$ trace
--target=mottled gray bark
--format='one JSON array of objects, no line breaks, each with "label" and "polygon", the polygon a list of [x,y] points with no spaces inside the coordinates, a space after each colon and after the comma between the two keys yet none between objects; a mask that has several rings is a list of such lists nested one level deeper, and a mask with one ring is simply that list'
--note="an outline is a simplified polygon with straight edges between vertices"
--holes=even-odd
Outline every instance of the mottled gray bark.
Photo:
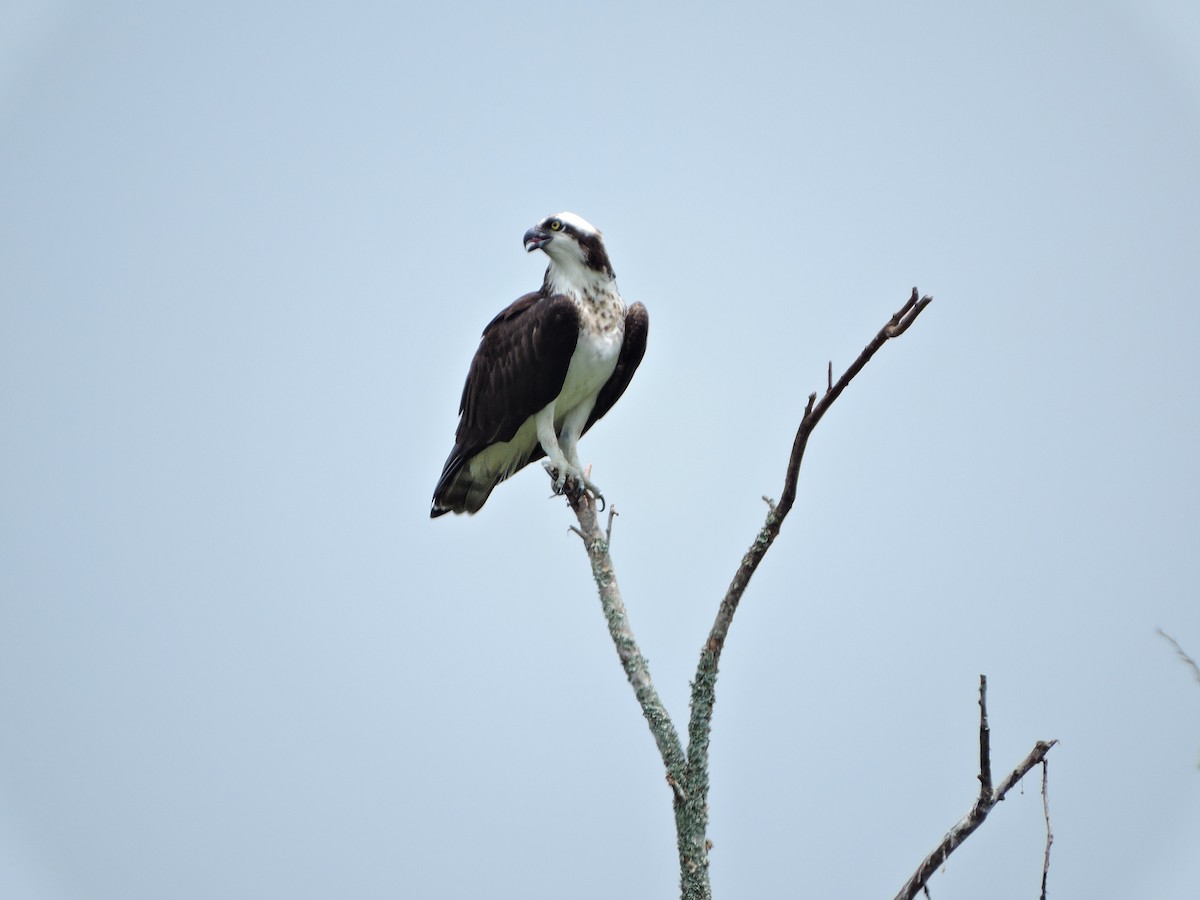
[{"label": "mottled gray bark", "polygon": [[880,331],[835,384],[830,371],[824,396],[810,395],[793,443],[779,504],[768,500],[768,516],[739,566],[721,602],[711,632],[702,649],[692,686],[686,753],[671,718],[662,704],[628,622],[609,551],[613,512],[609,513],[606,529],[600,529],[595,500],[573,482],[568,485],[567,498],[579,521],[578,532],[587,550],[606,619],[616,650],[658,747],[673,796],[680,867],[681,897],[685,900],[711,900],[711,889],[708,870],[708,752],[719,662],[732,621],[748,583],[776,537],[795,500],[800,466],[810,433],[856,375],[887,341],[901,335],[932,300],[913,289],[911,297]]}]

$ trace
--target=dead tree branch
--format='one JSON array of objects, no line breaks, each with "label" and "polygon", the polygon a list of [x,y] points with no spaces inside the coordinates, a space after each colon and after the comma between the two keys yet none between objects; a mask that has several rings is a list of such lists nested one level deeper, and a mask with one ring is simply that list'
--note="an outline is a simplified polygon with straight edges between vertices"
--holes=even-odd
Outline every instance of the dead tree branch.
[{"label": "dead tree branch", "polygon": [[800,468],[809,437],[825,414],[853,379],[887,341],[903,334],[932,300],[928,295],[921,297],[915,287],[907,302],[876,335],[836,383],[831,384],[818,402],[816,393],[810,394],[794,440],[786,474],[783,492],[777,504],[771,505],[764,524],[742,561],[723,599],[703,652],[698,676],[709,667],[715,673],[732,620],[746,587],[761,561],[778,535],[783,522],[794,504]]},{"label": "dead tree branch", "polygon": [[646,718],[668,774],[668,781],[674,776],[677,784],[682,785],[684,755],[678,734],[654,687],[646,661],[637,644],[630,626],[609,551],[612,521],[615,510],[609,513],[608,530],[600,528],[595,501],[576,482],[569,482],[566,496],[578,519],[580,527],[570,529],[581,536],[591,562],[593,576],[598,588],[603,612],[623,668]]},{"label": "dead tree branch", "polygon": [[832,380],[832,364],[827,371],[827,388],[819,402],[815,393],[810,395],[793,444],[780,503],[767,500],[768,516],[756,539],[740,565],[720,605],[712,630],[703,648],[693,684],[686,754],[680,742],[680,737],[655,690],[644,659],[629,626],[609,551],[612,527],[612,512],[605,530],[599,525],[595,500],[575,482],[568,483],[566,496],[580,524],[574,531],[584,540],[613,642],[662,757],[674,801],[683,900],[711,900],[708,870],[708,752],[719,659],[734,615],[751,577],[774,540],[795,500],[800,466],[809,436],[846,387],[886,342],[902,334],[933,299],[913,289],[911,297],[878,333],[835,384]]},{"label": "dead tree branch", "polygon": [[1173,637],[1160,628],[1156,632],[1172,645],[1182,662],[1189,666],[1198,681],[1200,681],[1200,666],[1183,648]]},{"label": "dead tree branch", "polygon": [[[995,788],[991,788],[990,733],[987,723],[986,698],[987,681],[985,676],[980,675],[979,701],[981,718],[980,731],[980,793],[967,816],[954,826],[937,847],[929,854],[897,895],[895,900],[912,900],[925,886],[930,877],[943,865],[951,853],[967,839],[983,822],[994,806],[1033,768],[1040,763],[1045,764],[1047,754],[1057,741],[1038,741],[1024,760]],[[1050,829],[1046,783],[1046,769],[1043,773],[1043,796],[1047,830],[1047,838],[1042,881],[1043,899],[1049,862],[1049,853],[1052,836]]]},{"label": "dead tree branch", "polygon": [[615,509],[610,509],[606,528],[600,527],[595,500],[576,482],[569,482],[566,493],[567,499],[579,522],[579,529],[570,529],[581,535],[591,563],[593,576],[599,592],[602,608],[614,645],[661,756],[673,796],[683,896],[689,900],[710,900],[711,896],[706,867],[700,866],[706,855],[704,831],[700,828],[700,845],[696,845],[698,822],[695,798],[690,795],[686,758],[676,729],[652,682],[647,664],[630,627],[609,551]]},{"label": "dead tree branch", "polygon": [[1053,841],[1053,833],[1050,819],[1048,797],[1048,759],[1042,759],[1042,791],[1044,818],[1046,827],[1046,837],[1042,878],[1040,900],[1047,900],[1047,883],[1051,848]]}]

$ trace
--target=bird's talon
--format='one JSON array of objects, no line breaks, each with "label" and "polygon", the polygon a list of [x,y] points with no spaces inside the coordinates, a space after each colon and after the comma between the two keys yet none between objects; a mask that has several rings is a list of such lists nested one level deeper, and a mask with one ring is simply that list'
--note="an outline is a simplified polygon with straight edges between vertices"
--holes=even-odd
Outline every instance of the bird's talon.
[{"label": "bird's talon", "polygon": [[581,490],[589,494],[597,504],[597,509],[602,511],[605,507],[605,501],[603,495],[596,485],[583,475],[578,478]]},{"label": "bird's talon", "polygon": [[589,494],[597,503],[598,510],[603,511],[606,507],[606,503],[601,492],[582,471],[571,467],[561,469],[547,461],[542,464],[552,478],[552,490],[557,495],[563,495],[569,491]]}]

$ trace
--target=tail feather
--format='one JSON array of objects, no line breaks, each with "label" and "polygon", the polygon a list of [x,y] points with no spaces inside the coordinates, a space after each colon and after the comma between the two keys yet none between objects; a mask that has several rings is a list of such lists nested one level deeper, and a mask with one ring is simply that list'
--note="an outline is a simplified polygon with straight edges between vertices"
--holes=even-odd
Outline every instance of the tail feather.
[{"label": "tail feather", "polygon": [[497,483],[501,480],[501,476],[478,478],[472,475],[466,464],[468,460],[457,446],[448,459],[433,496],[430,517],[435,518],[449,512],[474,514],[483,506]]}]

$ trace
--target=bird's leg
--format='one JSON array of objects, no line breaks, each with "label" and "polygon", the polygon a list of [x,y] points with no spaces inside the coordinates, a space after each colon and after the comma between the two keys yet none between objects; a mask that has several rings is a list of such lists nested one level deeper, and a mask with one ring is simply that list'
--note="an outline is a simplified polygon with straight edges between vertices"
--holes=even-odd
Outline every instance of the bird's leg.
[{"label": "bird's leg", "polygon": [[554,426],[555,405],[553,401],[538,414],[536,421],[538,440],[547,457],[543,465],[553,479],[553,489],[556,494],[563,494],[570,479],[575,481],[598,501],[602,510],[604,503],[603,496],[595,484],[591,482],[578,458],[576,444],[591,407],[577,407],[562,424],[561,433],[557,433]]},{"label": "bird's leg", "polygon": [[564,422],[559,438],[560,447],[572,470],[571,474],[583,488],[597,500],[600,510],[604,508],[605,500],[599,488],[590,479],[591,467],[584,467],[578,456],[577,443],[591,410],[591,404],[586,407],[577,407]]},{"label": "bird's leg", "polygon": [[536,418],[536,430],[539,443],[547,458],[543,464],[548,473],[552,476],[554,493],[561,494],[570,475],[570,464],[560,445],[554,425],[556,403],[552,401],[539,412]]},{"label": "bird's leg", "polygon": [[[572,478],[581,479],[583,474],[579,466],[575,465],[564,450],[554,426],[555,412],[555,405],[553,401],[537,415],[536,424],[538,440],[547,457],[543,464],[546,469],[553,477],[553,489],[556,494],[563,494],[567,481]],[[564,430],[564,443],[568,434]]]}]

